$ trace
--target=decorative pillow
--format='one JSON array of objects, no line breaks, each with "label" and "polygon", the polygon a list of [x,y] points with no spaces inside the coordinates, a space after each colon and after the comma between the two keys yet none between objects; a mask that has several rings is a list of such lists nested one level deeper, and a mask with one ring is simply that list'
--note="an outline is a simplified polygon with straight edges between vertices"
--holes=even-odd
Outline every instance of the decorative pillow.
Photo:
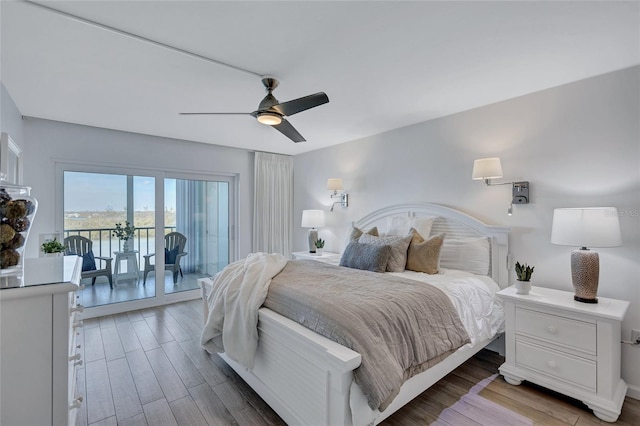
[{"label": "decorative pillow", "polygon": [[357,227],[352,226],[350,230],[346,235],[346,237],[343,243],[343,247],[346,247],[352,241],[357,241],[359,237],[365,233],[371,235],[378,236],[379,235],[377,227],[373,227],[365,232],[361,229]]},{"label": "decorative pillow", "polygon": [[417,232],[412,227],[413,237],[408,249],[407,256],[406,269],[429,274],[437,274],[439,266],[441,248],[445,238],[445,233],[434,236],[426,240]]},{"label": "decorative pillow", "polygon": [[179,246],[175,246],[172,250],[167,250],[169,249],[165,248],[165,264],[175,264],[176,258],[179,253]]},{"label": "decorative pillow", "polygon": [[487,275],[489,271],[490,261],[490,247],[488,237],[480,237],[478,238],[452,239],[446,239],[443,244],[440,256],[440,267],[450,269],[454,269],[466,271],[479,275]]},{"label": "decorative pillow", "polygon": [[362,230],[354,226],[352,226],[352,228],[349,234],[348,238],[349,242],[350,242],[354,240],[358,240],[360,236],[364,235],[362,234],[367,234],[375,236],[379,235],[377,227],[374,227],[369,230],[365,232]]},{"label": "decorative pillow", "polygon": [[397,216],[387,218],[387,231],[385,235],[405,236],[409,233],[411,228],[414,228],[419,234],[425,238],[429,238],[431,230],[435,217],[419,217]]},{"label": "decorative pillow", "polygon": [[340,261],[340,266],[382,273],[385,272],[388,261],[391,255],[391,247],[388,245],[372,245],[359,243],[358,241],[352,241],[346,247]]},{"label": "decorative pillow", "polygon": [[364,244],[369,244],[381,246],[387,245],[391,246],[391,253],[386,270],[390,272],[401,272],[405,270],[405,268],[407,257],[407,250],[412,238],[411,234],[404,236],[390,236],[378,237],[367,234],[363,234],[358,241]]},{"label": "decorative pillow", "polygon": [[82,268],[83,273],[84,271],[97,270],[97,268],[94,255],[92,251],[88,252],[82,256],[83,259]]}]

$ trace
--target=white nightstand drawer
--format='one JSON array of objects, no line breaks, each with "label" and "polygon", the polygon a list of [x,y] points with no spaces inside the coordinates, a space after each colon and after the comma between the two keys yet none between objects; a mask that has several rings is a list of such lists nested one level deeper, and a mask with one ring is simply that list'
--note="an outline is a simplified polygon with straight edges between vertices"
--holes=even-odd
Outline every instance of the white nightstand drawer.
[{"label": "white nightstand drawer", "polygon": [[562,380],[582,387],[590,391],[596,391],[596,374],[597,370],[595,362],[554,351],[538,346],[519,341],[516,341],[516,365],[521,367],[533,369],[550,376],[557,380]]},{"label": "white nightstand drawer", "polygon": [[523,333],[541,339],[562,345],[566,347],[573,348],[583,351],[589,354],[596,355],[596,328],[595,324],[566,318],[521,308],[516,308],[516,314],[515,329],[516,333]]}]

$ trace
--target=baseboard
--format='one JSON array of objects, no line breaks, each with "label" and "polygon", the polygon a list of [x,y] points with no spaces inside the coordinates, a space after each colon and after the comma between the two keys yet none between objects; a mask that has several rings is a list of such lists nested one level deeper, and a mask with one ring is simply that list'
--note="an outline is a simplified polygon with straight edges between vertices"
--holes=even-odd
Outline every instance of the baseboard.
[{"label": "baseboard", "polygon": [[626,395],[628,397],[640,400],[640,386],[628,385],[627,384],[628,387]]},{"label": "baseboard", "polygon": [[493,351],[497,353],[502,356],[505,356],[505,334],[501,333],[498,337],[485,347],[485,348]]}]

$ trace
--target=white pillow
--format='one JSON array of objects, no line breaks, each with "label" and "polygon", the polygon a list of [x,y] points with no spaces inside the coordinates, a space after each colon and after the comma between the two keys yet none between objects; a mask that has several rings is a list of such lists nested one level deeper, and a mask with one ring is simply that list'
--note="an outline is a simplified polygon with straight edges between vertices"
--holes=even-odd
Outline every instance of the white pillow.
[{"label": "white pillow", "polygon": [[490,247],[488,237],[480,237],[478,238],[452,239],[445,239],[440,254],[440,267],[448,269],[453,269],[467,271],[479,275],[488,275],[490,264]]},{"label": "white pillow", "polygon": [[430,235],[432,225],[436,217],[419,217],[397,216],[387,218],[387,231],[385,235],[393,235],[406,236],[410,231],[413,227],[424,239],[428,239]]}]

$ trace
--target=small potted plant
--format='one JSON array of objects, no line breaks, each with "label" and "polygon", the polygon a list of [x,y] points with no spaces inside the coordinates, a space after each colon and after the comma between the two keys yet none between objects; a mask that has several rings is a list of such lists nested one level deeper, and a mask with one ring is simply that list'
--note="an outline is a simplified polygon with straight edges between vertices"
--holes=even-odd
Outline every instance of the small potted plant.
[{"label": "small potted plant", "polygon": [[323,239],[319,238],[318,238],[315,243],[316,251],[316,255],[322,255],[323,247],[324,249],[325,242]]},{"label": "small potted plant", "polygon": [[57,236],[53,238],[55,239],[44,242],[41,247],[42,252],[46,255],[57,256],[65,251],[65,246],[61,242],[57,240]]},{"label": "small potted plant", "polygon": [[128,240],[133,238],[135,231],[135,227],[127,221],[123,227],[121,223],[116,223],[115,228],[112,234],[113,236],[118,238],[121,241],[123,241],[123,251],[128,252],[130,249]]},{"label": "small potted plant", "polygon": [[534,266],[528,266],[526,263],[522,264],[516,261],[515,269],[517,277],[516,285],[516,293],[525,295],[530,293],[531,286],[531,277],[534,271]]}]

